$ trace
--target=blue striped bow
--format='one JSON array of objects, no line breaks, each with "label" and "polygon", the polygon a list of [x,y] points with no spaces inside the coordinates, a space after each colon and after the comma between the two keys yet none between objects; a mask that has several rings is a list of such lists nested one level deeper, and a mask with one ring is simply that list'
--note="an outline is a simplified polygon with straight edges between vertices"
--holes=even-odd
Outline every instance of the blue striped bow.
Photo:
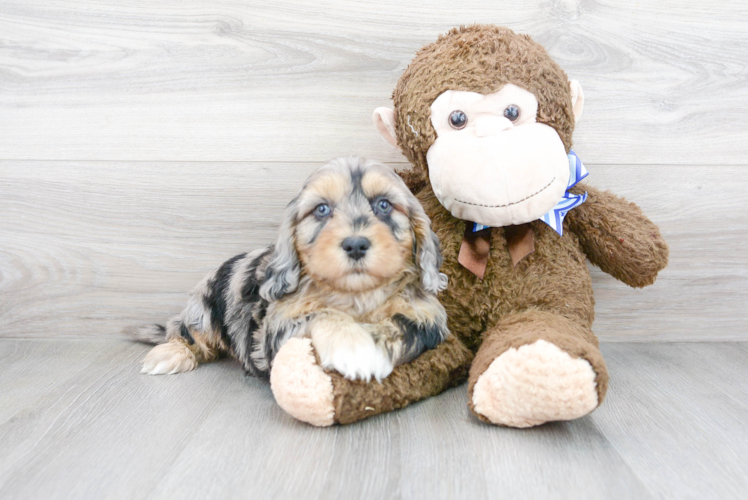
[{"label": "blue striped bow", "polygon": [[[570,193],[569,190],[590,174],[588,172],[576,154],[572,150],[568,155],[570,174],[569,182],[567,186],[566,191],[561,200],[548,212],[539,219],[547,224],[556,231],[559,235],[563,236],[563,221],[566,215],[569,211],[585,202],[587,198],[587,192],[577,195]],[[490,227],[478,223],[474,223],[473,232],[477,232]]]}]

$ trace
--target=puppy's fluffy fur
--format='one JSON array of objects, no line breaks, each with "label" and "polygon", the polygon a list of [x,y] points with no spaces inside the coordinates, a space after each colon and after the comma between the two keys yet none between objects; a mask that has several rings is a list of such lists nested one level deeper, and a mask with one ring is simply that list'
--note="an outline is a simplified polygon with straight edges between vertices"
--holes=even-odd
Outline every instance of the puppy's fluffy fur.
[{"label": "puppy's fluffy fur", "polygon": [[192,370],[201,362],[211,361],[224,352],[235,356],[249,373],[267,377],[276,353],[290,337],[310,337],[323,367],[336,370],[349,379],[383,379],[397,366],[436,346],[448,336],[445,312],[435,295],[446,286],[446,276],[440,273],[441,258],[439,243],[421,206],[396,173],[382,164],[353,157],[333,160],[313,173],[286,209],[276,245],[231,258],[203,280],[193,292],[184,311],[164,327],[157,325],[127,329],[127,333],[141,341],[157,344],[145,358],[142,373],[169,374]]}]

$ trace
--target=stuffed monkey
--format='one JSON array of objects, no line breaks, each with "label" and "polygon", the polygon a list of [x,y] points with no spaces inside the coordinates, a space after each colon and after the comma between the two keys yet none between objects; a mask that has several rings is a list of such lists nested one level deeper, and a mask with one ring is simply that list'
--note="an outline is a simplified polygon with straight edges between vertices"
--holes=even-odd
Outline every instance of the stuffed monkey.
[{"label": "stuffed monkey", "polygon": [[608,372],[593,331],[594,299],[586,260],[634,288],[650,285],[667,263],[668,248],[657,227],[631,202],[580,183],[588,173],[571,149],[573,129],[583,110],[583,92],[531,37],[488,24],[453,29],[419,51],[400,79],[393,94],[394,109],[375,109],[374,124],[387,141],[400,148],[413,167],[402,175],[424,207],[441,242],[448,287],[439,297],[447,312],[451,338],[395,371],[381,383],[350,382],[334,372],[323,372],[312,354],[295,352],[308,346],[292,340],[280,350],[275,367],[287,381],[296,373],[298,384],[272,385],[277,400],[294,401],[294,417],[320,425],[351,422],[400,407],[441,392],[468,379],[468,407],[481,421],[518,428],[583,417],[602,403],[608,386]]}]

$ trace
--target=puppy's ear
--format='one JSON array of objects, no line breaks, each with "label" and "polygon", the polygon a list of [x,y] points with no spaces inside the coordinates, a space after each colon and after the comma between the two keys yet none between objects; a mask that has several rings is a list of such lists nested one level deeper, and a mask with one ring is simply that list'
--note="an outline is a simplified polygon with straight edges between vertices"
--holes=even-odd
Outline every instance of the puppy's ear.
[{"label": "puppy's ear", "polygon": [[278,238],[266,270],[266,278],[260,289],[260,294],[263,299],[270,301],[277,300],[289,293],[295,291],[298,285],[300,274],[300,262],[295,247],[295,225],[298,211],[295,198],[287,207],[279,231]]},{"label": "puppy's ear", "polygon": [[442,263],[442,258],[439,239],[431,228],[431,223],[417,199],[411,193],[409,210],[411,223],[415,235],[414,258],[419,269],[422,288],[435,294],[447,288],[448,281],[447,276],[439,271]]}]

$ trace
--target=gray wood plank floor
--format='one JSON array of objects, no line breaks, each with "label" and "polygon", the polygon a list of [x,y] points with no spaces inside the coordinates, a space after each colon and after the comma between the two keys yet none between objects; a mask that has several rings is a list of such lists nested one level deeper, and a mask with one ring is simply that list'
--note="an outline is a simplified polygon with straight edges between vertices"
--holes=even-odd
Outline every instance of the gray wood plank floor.
[{"label": "gray wood plank floor", "polygon": [[148,347],[117,340],[47,340],[1,339],[0,352],[0,499],[207,498],[389,498],[592,498],[640,499],[659,498],[739,499],[748,491],[748,344],[737,343],[603,344],[613,381],[605,404],[588,418],[526,430],[498,428],[482,424],[468,414],[464,386],[408,408],[350,426],[318,429],[294,421],[275,404],[266,382],[244,376],[231,359],[203,366],[191,373],[169,377],[139,376],[137,363]]}]

